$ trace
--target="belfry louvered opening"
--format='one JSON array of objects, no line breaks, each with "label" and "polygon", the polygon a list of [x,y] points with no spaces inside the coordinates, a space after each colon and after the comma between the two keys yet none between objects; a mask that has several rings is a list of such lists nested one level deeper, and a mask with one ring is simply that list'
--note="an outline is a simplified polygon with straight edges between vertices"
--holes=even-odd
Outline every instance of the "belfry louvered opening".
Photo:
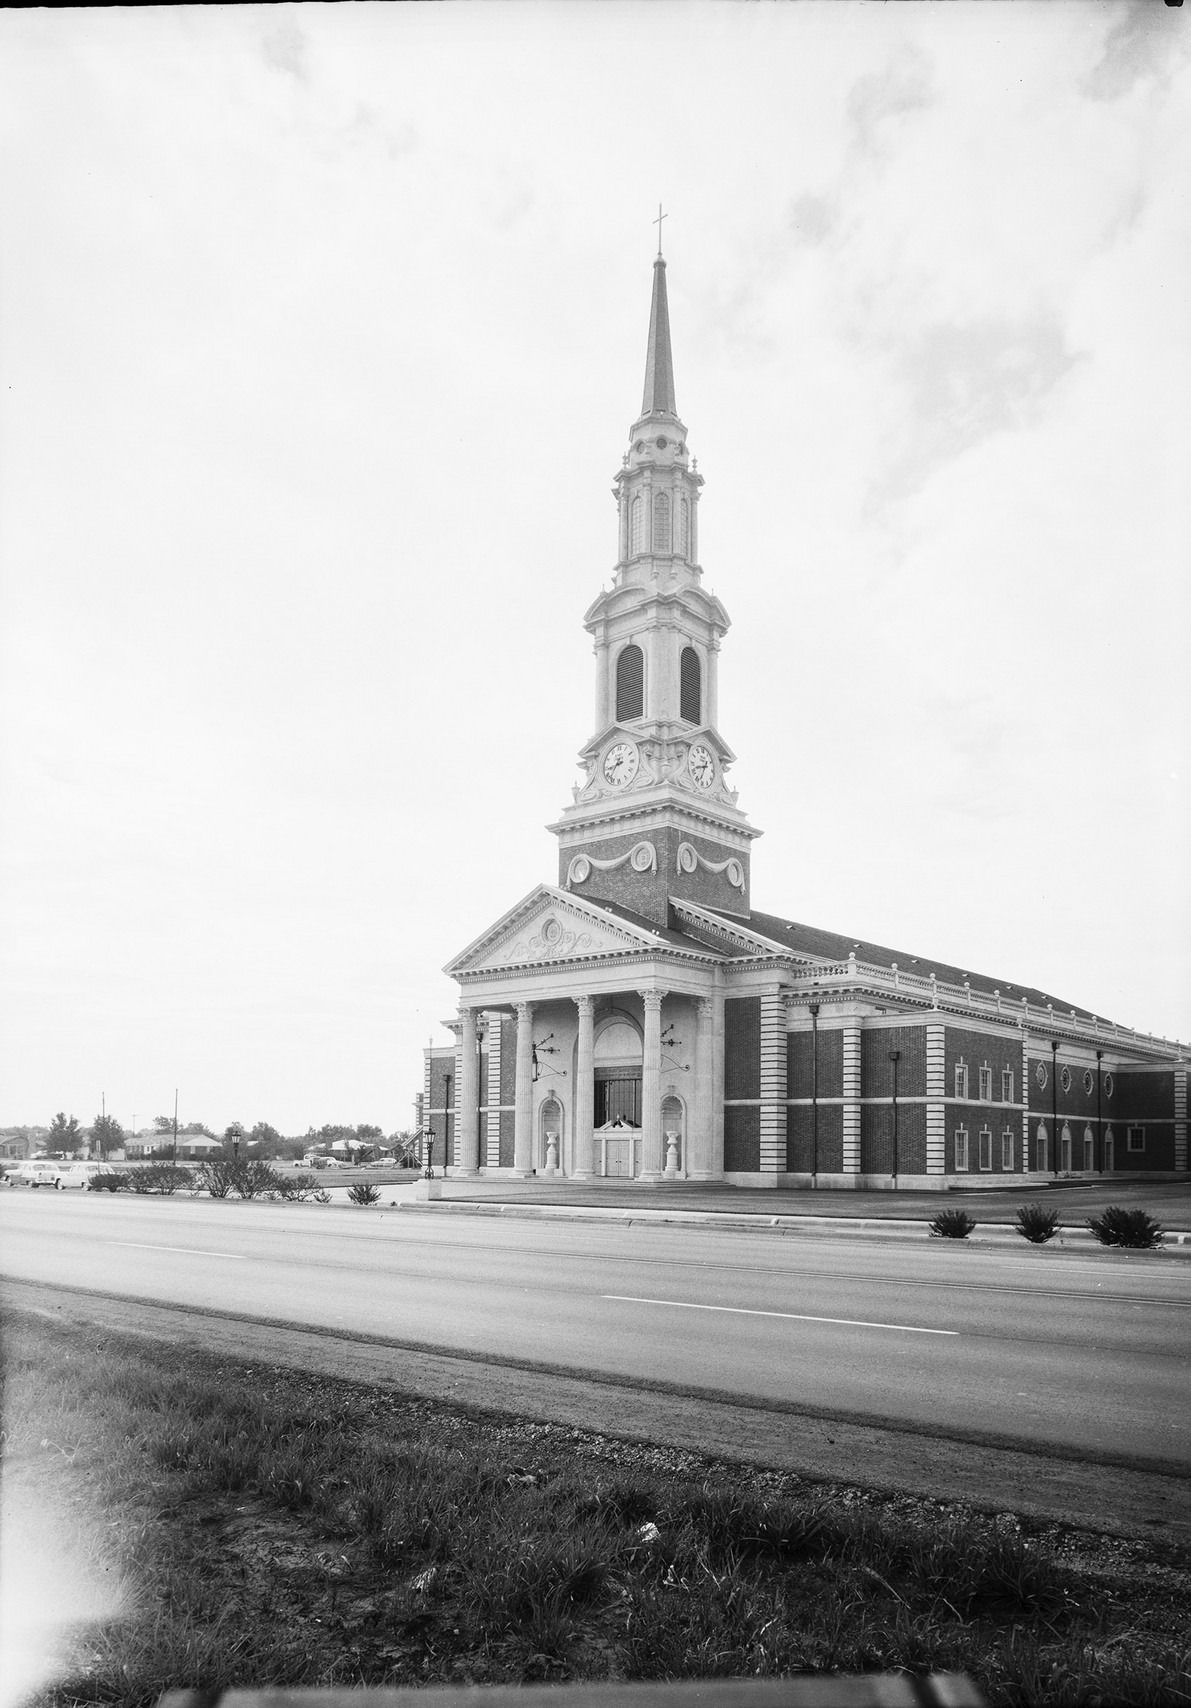
[{"label": "belfry louvered opening", "polygon": [[643,694],[644,660],[641,648],[634,644],[630,644],[621,651],[617,661],[616,698],[616,715],[618,722],[638,719],[643,716]]},{"label": "belfry louvered opening", "polygon": [[702,723],[701,664],[697,651],[687,646],[682,652],[680,666],[680,716],[685,721],[696,724]]}]

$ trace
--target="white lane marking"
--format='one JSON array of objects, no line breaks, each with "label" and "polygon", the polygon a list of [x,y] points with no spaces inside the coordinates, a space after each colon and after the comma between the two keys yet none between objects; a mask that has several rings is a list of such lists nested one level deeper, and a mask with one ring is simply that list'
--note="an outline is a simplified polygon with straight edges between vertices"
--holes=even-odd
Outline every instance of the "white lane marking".
[{"label": "white lane marking", "polygon": [[234,1261],[250,1261],[246,1255],[204,1250],[197,1248],[188,1248],[165,1245],[145,1244],[138,1242],[129,1242],[110,1240],[100,1242],[130,1249],[138,1249],[194,1255],[204,1255]]},{"label": "white lane marking", "polygon": [[774,1311],[769,1311],[620,1295],[602,1295],[604,1299],[616,1302],[633,1302],[731,1314],[743,1314],[841,1326],[856,1326],[902,1332],[958,1337],[959,1331],[864,1321],[855,1319],[840,1319]]}]

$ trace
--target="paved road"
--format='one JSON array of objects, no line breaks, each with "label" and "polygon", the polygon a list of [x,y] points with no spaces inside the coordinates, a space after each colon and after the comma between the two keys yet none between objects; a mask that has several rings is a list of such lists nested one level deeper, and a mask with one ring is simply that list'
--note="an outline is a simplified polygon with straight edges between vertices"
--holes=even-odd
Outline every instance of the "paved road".
[{"label": "paved road", "polygon": [[1,1267],[10,1276],[405,1342],[706,1394],[1104,1461],[1191,1471],[1191,1275],[1161,1260],[903,1246],[852,1239],[525,1222],[183,1199],[132,1199],[10,1191],[0,1198]]}]

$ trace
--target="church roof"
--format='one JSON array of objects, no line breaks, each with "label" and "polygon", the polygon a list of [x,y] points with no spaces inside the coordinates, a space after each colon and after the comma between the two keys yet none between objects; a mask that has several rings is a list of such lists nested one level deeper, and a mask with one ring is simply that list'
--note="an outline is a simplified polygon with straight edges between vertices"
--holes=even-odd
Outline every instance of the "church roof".
[{"label": "church roof", "polygon": [[709,943],[689,932],[660,925],[654,921],[621,905],[601,898],[596,905],[604,911],[651,932],[659,939],[675,948],[687,951],[696,950],[702,955],[731,958],[734,952],[720,944]]},{"label": "church roof", "polygon": [[666,264],[660,253],[654,263],[654,277],[648,340],[642,417],[657,414],[677,415],[675,396],[666,282]]},{"label": "church roof", "polygon": [[[854,952],[859,962],[891,968],[895,963],[901,973],[928,979],[933,975],[940,983],[956,986],[967,984],[977,993],[993,996],[998,990],[1004,1000],[1019,1004],[1024,996],[1032,1008],[1052,1004],[1056,1011],[1092,1020],[1091,1011],[1070,1004],[1036,988],[994,978],[952,965],[761,912],[753,909],[748,917],[745,928],[812,960],[843,962]],[[731,926],[743,923],[718,910],[704,908]]]}]

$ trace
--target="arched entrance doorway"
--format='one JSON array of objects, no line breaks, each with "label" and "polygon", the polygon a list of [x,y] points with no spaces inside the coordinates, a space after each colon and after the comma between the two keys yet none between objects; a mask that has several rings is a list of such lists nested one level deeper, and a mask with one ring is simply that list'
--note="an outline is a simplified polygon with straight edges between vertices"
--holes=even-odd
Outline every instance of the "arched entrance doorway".
[{"label": "arched entrance doorway", "polygon": [[552,1092],[543,1102],[539,1111],[535,1166],[538,1173],[548,1176],[563,1174],[563,1126],[564,1112],[559,1099]]},{"label": "arched entrance doorway", "polygon": [[594,1142],[593,1169],[599,1175],[633,1177],[641,1171],[642,1054],[642,1036],[633,1021],[618,1013],[609,1017],[595,1034],[593,1054],[594,1083],[593,1110]]}]

